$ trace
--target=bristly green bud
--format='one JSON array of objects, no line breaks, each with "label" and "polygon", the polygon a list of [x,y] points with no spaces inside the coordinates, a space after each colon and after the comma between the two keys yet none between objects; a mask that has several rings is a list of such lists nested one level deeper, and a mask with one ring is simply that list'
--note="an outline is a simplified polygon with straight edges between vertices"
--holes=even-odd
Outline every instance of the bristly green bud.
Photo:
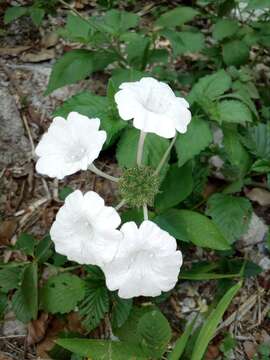
[{"label": "bristly green bud", "polygon": [[149,167],[135,167],[125,170],[118,183],[119,185],[119,191],[122,198],[126,200],[126,203],[132,207],[140,207],[146,204],[152,206],[156,195],[159,191],[159,177],[154,174],[154,170]]}]

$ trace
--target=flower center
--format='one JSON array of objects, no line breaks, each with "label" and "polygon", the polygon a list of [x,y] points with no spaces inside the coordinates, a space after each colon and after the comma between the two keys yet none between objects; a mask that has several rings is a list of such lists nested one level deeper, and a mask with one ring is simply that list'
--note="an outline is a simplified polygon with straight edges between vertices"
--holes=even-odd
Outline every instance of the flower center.
[{"label": "flower center", "polygon": [[163,98],[162,99],[159,95],[151,93],[147,98],[144,104],[144,107],[149,111],[160,114],[164,112],[166,109],[166,105]]},{"label": "flower center", "polygon": [[76,162],[81,160],[86,154],[86,148],[80,145],[78,146],[73,146],[70,150],[67,155],[67,162]]}]

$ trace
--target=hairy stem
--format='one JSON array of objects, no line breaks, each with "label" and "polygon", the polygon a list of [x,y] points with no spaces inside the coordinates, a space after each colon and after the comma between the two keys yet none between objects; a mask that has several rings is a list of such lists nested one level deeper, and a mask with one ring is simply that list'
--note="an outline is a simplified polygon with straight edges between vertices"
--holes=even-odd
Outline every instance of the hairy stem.
[{"label": "hairy stem", "polygon": [[142,131],[140,133],[139,143],[138,141],[137,156],[137,164],[140,168],[142,161],[143,155],[143,151],[145,138],[147,133],[146,133]]},{"label": "hairy stem", "polygon": [[95,174],[112,181],[114,182],[118,182],[119,180],[119,178],[117,178],[108,174],[107,174],[100,170],[92,163],[89,167],[89,171],[90,170],[95,173]]},{"label": "hairy stem", "polygon": [[172,140],[169,146],[163,156],[157,168],[156,169],[154,174],[157,175],[158,175],[163,166],[166,161],[175,142],[177,137],[177,135],[175,135],[175,136]]},{"label": "hairy stem", "polygon": [[119,204],[115,206],[115,210],[119,210],[124,204],[125,206],[126,200],[124,199],[123,198]]},{"label": "hairy stem", "polygon": [[147,206],[145,203],[143,206],[143,210],[144,220],[148,220],[148,211]]}]

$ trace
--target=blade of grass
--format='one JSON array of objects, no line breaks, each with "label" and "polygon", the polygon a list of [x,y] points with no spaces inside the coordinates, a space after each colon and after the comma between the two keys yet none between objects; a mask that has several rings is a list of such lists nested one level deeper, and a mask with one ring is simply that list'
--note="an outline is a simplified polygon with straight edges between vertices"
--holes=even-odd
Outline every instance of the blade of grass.
[{"label": "blade of grass", "polygon": [[213,310],[204,324],[201,329],[197,339],[192,353],[191,360],[201,360],[203,357],[209,343],[213,337],[215,333],[216,329],[222,318],[226,310],[230,304],[233,298],[241,287],[242,285],[242,281],[240,281],[228,290],[222,298],[217,305],[217,307]]}]

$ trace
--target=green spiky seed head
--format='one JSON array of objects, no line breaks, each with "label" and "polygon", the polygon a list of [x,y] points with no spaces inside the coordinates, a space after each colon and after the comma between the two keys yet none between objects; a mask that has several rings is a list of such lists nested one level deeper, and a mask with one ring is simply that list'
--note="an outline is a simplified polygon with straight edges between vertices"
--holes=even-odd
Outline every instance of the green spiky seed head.
[{"label": "green spiky seed head", "polygon": [[126,203],[132,207],[140,207],[146,204],[152,206],[156,195],[159,191],[159,177],[154,174],[154,170],[150,167],[143,167],[137,167],[126,169],[121,177],[119,181],[119,191],[122,198],[126,200]]}]

